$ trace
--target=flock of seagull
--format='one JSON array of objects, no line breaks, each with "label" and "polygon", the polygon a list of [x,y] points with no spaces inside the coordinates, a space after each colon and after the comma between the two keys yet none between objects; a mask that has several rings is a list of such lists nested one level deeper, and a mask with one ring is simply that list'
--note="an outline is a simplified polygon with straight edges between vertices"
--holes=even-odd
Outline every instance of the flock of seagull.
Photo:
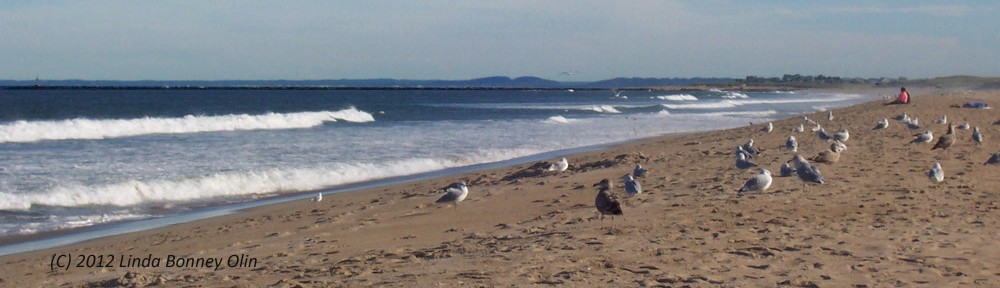
[{"label": "flock of seagull", "polygon": [[[820,185],[826,183],[819,168],[810,161],[831,164],[839,161],[841,153],[847,150],[846,142],[850,139],[850,132],[846,129],[830,134],[818,122],[803,116],[802,123],[790,130],[799,134],[805,131],[805,124],[815,125],[812,129],[820,140],[830,142],[829,148],[808,159],[797,154],[799,146],[795,136],[791,135],[786,139],[785,148],[796,154],[782,165],[778,174],[782,177],[796,176],[803,184],[803,188],[810,184]],[[750,138],[745,144],[737,146],[734,150],[736,169],[741,170],[759,168],[759,172],[748,178],[736,193],[740,197],[749,192],[764,192],[773,184],[772,172],[751,160],[761,152]],[[602,222],[605,215],[623,215],[622,202],[617,193],[612,192],[614,185],[610,179],[603,179],[594,185],[598,190],[595,200],[595,208],[599,211]],[[456,205],[468,196],[468,188],[464,180],[442,188],[445,193],[436,203],[452,203]],[[645,176],[648,171],[637,163],[632,172],[623,176],[625,196],[634,196],[642,193],[642,187],[636,178]],[[933,122],[948,126],[946,134],[940,136],[931,150],[941,149],[946,150],[956,142],[955,125],[949,123],[946,115]],[[935,162],[927,174],[928,178],[936,184],[944,181],[944,172],[940,162]],[[935,137],[930,129],[922,133],[914,134],[910,144],[931,143]],[[912,118],[904,113],[893,118],[906,124],[909,129],[921,129],[918,118]],[[551,165],[547,170],[556,173],[567,170],[569,166],[568,160],[564,157]],[[978,127],[974,127],[971,139],[978,144],[983,143],[983,136]],[[876,123],[872,130],[888,129],[890,123],[887,117]],[[983,165],[1000,164],[1000,151],[993,154]],[[761,130],[766,133],[774,131],[774,124],[769,122]],[[956,127],[962,130],[969,130],[970,126],[967,122]],[[832,122],[834,118],[833,111],[828,111],[827,120]],[[317,201],[322,198],[319,194]]]}]

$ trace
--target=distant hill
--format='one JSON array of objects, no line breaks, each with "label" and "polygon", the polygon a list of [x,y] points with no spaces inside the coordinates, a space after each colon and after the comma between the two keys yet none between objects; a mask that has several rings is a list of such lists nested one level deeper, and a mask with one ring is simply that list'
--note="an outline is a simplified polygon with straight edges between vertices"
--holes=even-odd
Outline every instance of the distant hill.
[{"label": "distant hill", "polygon": [[680,86],[732,82],[734,78],[618,78],[589,82],[562,82],[531,76],[512,78],[503,75],[465,80],[415,80],[393,79],[350,79],[328,80],[231,80],[197,81],[176,80],[162,81],[157,80],[137,81],[93,80],[30,80],[26,81],[14,80],[0,80],[0,86],[9,87],[51,87],[55,86],[66,87],[154,87],[158,88],[173,87],[241,87],[247,88],[264,87],[294,87],[331,88],[374,88],[378,87],[385,88],[528,88],[551,89],[587,88],[600,89],[633,88],[665,86]]},{"label": "distant hill", "polygon": [[941,77],[926,79],[919,79],[907,81],[907,85],[916,86],[929,86],[947,88],[987,89],[1000,89],[1000,77],[983,77],[959,75],[961,76],[955,76]]}]

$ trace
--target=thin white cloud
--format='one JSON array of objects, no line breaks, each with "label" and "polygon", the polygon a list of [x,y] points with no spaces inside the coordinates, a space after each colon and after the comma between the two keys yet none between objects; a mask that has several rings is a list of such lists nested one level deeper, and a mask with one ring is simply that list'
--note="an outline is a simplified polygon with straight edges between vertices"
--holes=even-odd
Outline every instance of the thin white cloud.
[{"label": "thin white cloud", "polygon": [[834,13],[853,14],[922,14],[934,16],[949,17],[958,17],[967,15],[971,10],[968,6],[962,5],[924,5],[926,6],[904,7],[883,7],[869,6],[847,7],[837,7],[829,9],[828,12]]}]

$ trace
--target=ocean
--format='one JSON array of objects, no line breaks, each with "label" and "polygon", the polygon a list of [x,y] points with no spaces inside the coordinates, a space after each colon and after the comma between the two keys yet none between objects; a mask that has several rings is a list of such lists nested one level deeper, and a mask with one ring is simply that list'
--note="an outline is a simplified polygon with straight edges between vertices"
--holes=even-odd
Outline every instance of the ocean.
[{"label": "ocean", "polygon": [[[36,90],[0,90],[0,239],[53,231],[176,215],[216,206],[251,202],[310,191],[327,190],[350,184],[506,160],[555,151],[620,142],[664,134],[729,128],[856,104],[873,99],[864,95],[809,92],[755,92],[695,91],[673,92],[641,90],[612,91],[606,90],[294,90],[156,89],[150,90],[44,89]],[[787,128],[776,127],[777,134]]]}]

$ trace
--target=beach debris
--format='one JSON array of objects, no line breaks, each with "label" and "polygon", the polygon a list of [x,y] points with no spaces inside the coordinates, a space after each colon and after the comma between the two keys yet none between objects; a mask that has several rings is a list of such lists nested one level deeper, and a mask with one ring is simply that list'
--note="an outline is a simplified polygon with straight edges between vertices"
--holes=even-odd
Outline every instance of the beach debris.
[{"label": "beach debris", "polygon": [[834,141],[838,141],[845,142],[849,139],[850,135],[848,129],[847,130],[846,128],[842,130],[834,134],[833,134],[832,138]]},{"label": "beach debris", "polygon": [[939,149],[945,150],[951,146],[955,143],[954,130],[954,126],[949,124],[947,133],[939,138],[937,142],[931,150]]},{"label": "beach debris", "polygon": [[787,139],[785,145],[785,147],[793,152],[797,152],[798,144],[795,137],[790,135]]},{"label": "beach debris", "polygon": [[648,170],[642,167],[641,164],[637,163],[634,169],[632,174],[636,177],[643,177],[648,171]]},{"label": "beach debris", "polygon": [[797,177],[805,184],[810,183],[824,184],[824,181],[820,171],[816,166],[810,163],[804,158],[796,154],[791,160],[795,167]]},{"label": "beach debris", "polygon": [[566,170],[569,166],[568,160],[564,157],[563,157],[557,162],[552,164],[548,169],[548,171],[562,172]]},{"label": "beach debris", "polygon": [[634,196],[642,193],[642,188],[640,183],[634,179],[631,174],[627,174],[623,176],[625,184],[625,190],[626,194],[630,196]]},{"label": "beach debris", "polygon": [[978,126],[973,128],[972,138],[977,144],[981,144],[983,141],[983,137],[978,127]]},{"label": "beach debris", "polygon": [[437,200],[436,203],[440,204],[449,202],[454,203],[456,208],[458,203],[464,200],[468,195],[468,188],[465,181],[459,181],[451,184],[441,189],[447,193]]},{"label": "beach debris", "polygon": [[780,174],[778,174],[782,177],[789,177],[795,174],[796,170],[787,162],[783,163],[780,169]]},{"label": "beach debris", "polygon": [[943,181],[944,179],[944,172],[940,163],[939,162],[935,162],[935,163],[932,167],[928,173],[928,176],[931,181],[938,183]]},{"label": "beach debris", "polygon": [[748,169],[753,168],[758,166],[758,164],[751,161],[746,158],[745,154],[741,153],[737,153],[736,162],[736,168],[739,169]]},{"label": "beach debris", "polygon": [[754,175],[750,177],[738,191],[738,196],[742,197],[745,192],[762,192],[769,188],[772,182],[772,176],[770,171],[762,167],[759,174]]},{"label": "beach debris", "polygon": [[910,143],[917,143],[915,144],[924,143],[930,143],[933,139],[933,134],[931,130],[927,130],[926,132],[917,134],[913,134],[914,138]]},{"label": "beach debris", "polygon": [[889,122],[887,118],[884,118],[880,121],[879,121],[873,129],[873,130],[877,130],[884,129],[888,127]]},{"label": "beach debris", "polygon": [[992,164],[996,165],[1000,164],[1000,152],[998,152],[991,155],[991,157],[982,165],[987,165]]},{"label": "beach debris", "polygon": [[321,193],[317,193],[317,194],[312,200],[312,202],[321,202],[323,197],[323,194]]},{"label": "beach debris", "polygon": [[624,215],[621,207],[621,203],[616,195],[612,194],[610,190],[612,185],[611,181],[605,178],[593,186],[600,188],[595,199],[595,207],[601,214],[600,218],[603,223],[604,215],[611,215],[613,220],[613,215]]}]

